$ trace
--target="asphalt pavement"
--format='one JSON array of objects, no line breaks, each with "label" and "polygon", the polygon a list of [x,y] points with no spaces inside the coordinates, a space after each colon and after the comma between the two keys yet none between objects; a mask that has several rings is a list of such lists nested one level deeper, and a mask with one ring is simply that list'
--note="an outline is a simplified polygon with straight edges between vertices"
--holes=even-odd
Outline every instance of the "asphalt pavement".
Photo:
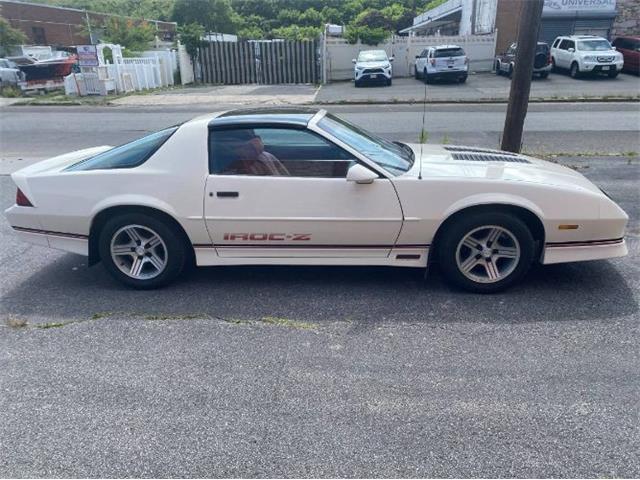
[{"label": "asphalt pavement", "polygon": [[[486,296],[451,291],[434,269],[425,280],[420,270],[376,268],[236,267],[196,269],[163,291],[131,291],[113,282],[100,265],[87,269],[85,258],[20,243],[2,217],[0,221],[0,318],[0,477],[380,477],[640,477],[640,313],[640,160],[636,157],[564,157],[558,160],[575,167],[607,191],[632,216],[627,237],[631,255],[620,259],[534,268],[523,283],[504,293]],[[11,205],[15,192],[8,176],[0,177],[2,208]]]},{"label": "asphalt pavement", "polygon": [[[145,134],[189,119],[207,112],[236,108],[231,104],[160,107],[87,107],[75,106],[57,107],[47,106],[37,107],[15,106],[0,109],[0,174],[9,173],[32,162],[76,149],[99,145],[117,145],[137,138]],[[525,151],[535,153],[559,153],[602,154],[640,152],[640,102],[612,103],[556,103],[530,104],[527,117],[523,145]],[[506,104],[452,104],[426,106],[424,129],[429,143],[455,143],[495,148],[499,146],[504,124]],[[422,127],[423,105],[331,105],[327,109],[374,132],[395,140],[418,142]]]}]

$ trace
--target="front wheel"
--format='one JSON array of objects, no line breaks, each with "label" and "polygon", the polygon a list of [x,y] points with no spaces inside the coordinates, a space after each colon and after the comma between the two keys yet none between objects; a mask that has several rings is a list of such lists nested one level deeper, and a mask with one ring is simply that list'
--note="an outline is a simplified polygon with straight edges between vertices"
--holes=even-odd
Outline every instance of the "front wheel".
[{"label": "front wheel", "polygon": [[435,247],[442,272],[451,283],[465,290],[480,293],[492,293],[504,290],[518,281],[527,273],[533,261],[536,247],[532,234],[524,222],[517,217],[507,213],[486,213],[459,217],[447,226]]},{"label": "front wheel", "polygon": [[426,68],[425,68],[423,72],[423,80],[425,84],[427,84],[431,83],[431,79],[428,74]]},{"label": "front wheel", "polygon": [[465,76],[460,77],[458,81],[460,82],[458,83],[465,83],[467,79],[467,78],[466,74]]},{"label": "front wheel", "polygon": [[578,66],[577,62],[573,62],[571,65],[570,72],[570,76],[575,79],[578,78],[579,78],[580,74],[579,66]]},{"label": "front wheel", "polygon": [[618,72],[617,70],[613,70],[608,72],[608,77],[611,78],[616,78],[618,76]]},{"label": "front wheel", "polygon": [[392,84],[392,78],[388,78],[390,79],[387,79],[386,84],[387,86],[391,86]]},{"label": "front wheel", "polygon": [[415,79],[419,79],[420,77],[419,78],[419,73],[417,67],[414,67],[414,77]]},{"label": "front wheel", "polygon": [[99,249],[100,257],[105,267],[114,278],[128,286],[140,289],[150,289],[166,285],[176,278],[183,269],[186,261],[187,254],[185,246],[178,232],[164,222],[154,217],[138,213],[118,215],[108,220],[100,232],[99,243]]}]

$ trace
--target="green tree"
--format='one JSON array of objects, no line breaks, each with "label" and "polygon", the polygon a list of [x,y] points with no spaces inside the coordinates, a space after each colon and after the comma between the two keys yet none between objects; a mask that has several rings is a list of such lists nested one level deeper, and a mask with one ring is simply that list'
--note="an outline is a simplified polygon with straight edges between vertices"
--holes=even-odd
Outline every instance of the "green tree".
[{"label": "green tree", "polygon": [[203,26],[195,22],[182,26],[178,27],[179,38],[181,42],[185,47],[187,52],[193,61],[194,61],[198,53],[198,48],[204,44],[202,38],[205,32]]},{"label": "green tree", "polygon": [[345,37],[349,43],[355,43],[359,40],[363,43],[369,45],[376,45],[384,41],[389,36],[389,32],[383,28],[373,28],[365,26],[356,26],[352,24],[347,27]]},{"label": "green tree", "polygon": [[297,25],[293,25],[288,27],[282,27],[274,29],[271,36],[278,39],[295,40],[310,40],[316,38],[321,34],[321,27],[302,27]]},{"label": "green tree", "polygon": [[9,22],[5,18],[0,17],[0,50],[2,54],[11,46],[20,45],[26,42],[26,35],[22,31],[15,28],[11,26]]},{"label": "green tree", "polygon": [[125,18],[111,17],[103,24],[104,33],[101,39],[110,43],[119,44],[125,48],[123,54],[130,55],[134,52],[142,51],[148,48],[150,42],[155,38],[155,28],[147,22],[143,20],[136,21],[132,19]]},{"label": "green tree", "polygon": [[175,0],[172,15],[173,20],[181,24],[199,23],[204,26],[206,32],[231,33],[235,33],[239,19],[237,14],[233,9],[229,0]]}]

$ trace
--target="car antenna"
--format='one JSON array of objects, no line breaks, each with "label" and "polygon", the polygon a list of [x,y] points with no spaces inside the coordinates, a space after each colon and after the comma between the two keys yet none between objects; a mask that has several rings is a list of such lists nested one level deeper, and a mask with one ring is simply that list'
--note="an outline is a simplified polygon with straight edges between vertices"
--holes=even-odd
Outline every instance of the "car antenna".
[{"label": "car antenna", "polygon": [[423,155],[422,157],[424,141],[426,141],[425,134],[426,109],[427,93],[427,89],[426,70],[424,73],[425,76],[424,81],[424,91],[423,106],[422,125],[420,135],[420,149],[419,168],[418,179],[422,181],[422,165]]}]

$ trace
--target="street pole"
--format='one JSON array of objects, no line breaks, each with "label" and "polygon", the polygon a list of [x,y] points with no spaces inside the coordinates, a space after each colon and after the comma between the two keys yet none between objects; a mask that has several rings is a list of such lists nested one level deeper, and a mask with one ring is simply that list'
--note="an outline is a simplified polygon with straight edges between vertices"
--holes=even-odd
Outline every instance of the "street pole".
[{"label": "street pole", "polygon": [[527,111],[531,84],[538,33],[544,0],[522,0],[522,4],[518,30],[517,47],[513,76],[511,84],[508,107],[505,121],[501,149],[518,153],[521,149],[523,128]]}]

